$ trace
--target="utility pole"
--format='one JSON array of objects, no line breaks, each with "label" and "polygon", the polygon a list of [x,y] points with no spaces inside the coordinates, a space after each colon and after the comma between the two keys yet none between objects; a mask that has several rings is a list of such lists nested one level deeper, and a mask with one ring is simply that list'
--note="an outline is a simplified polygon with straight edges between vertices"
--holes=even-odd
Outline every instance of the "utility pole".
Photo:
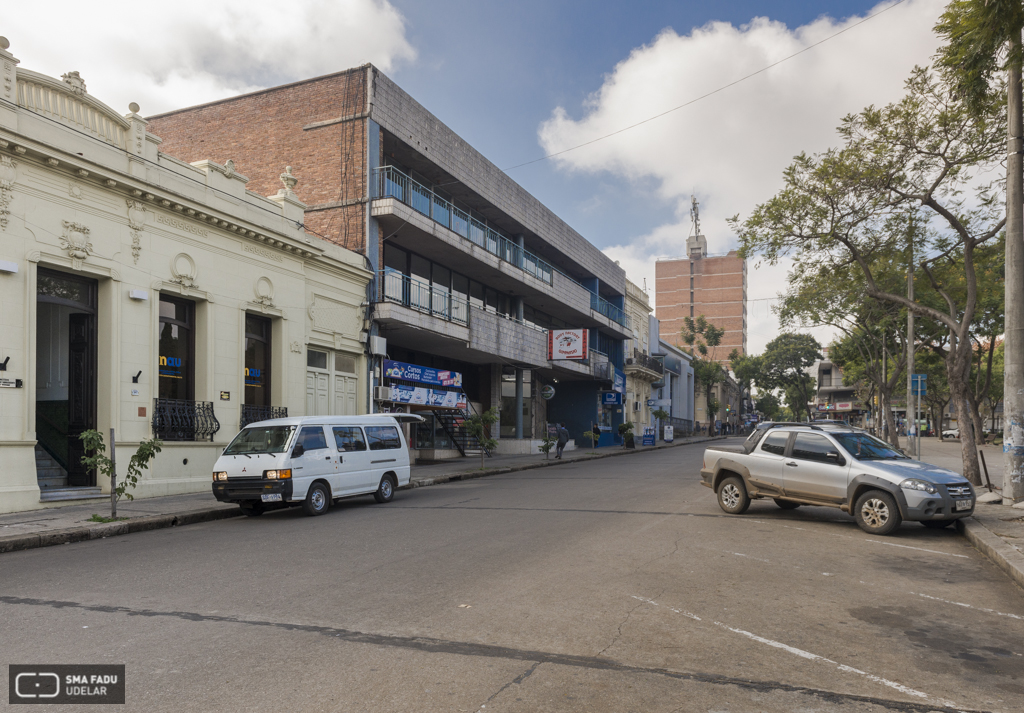
[{"label": "utility pole", "polygon": [[[1003,503],[1010,504],[1024,500],[1024,186],[1022,182],[1022,148],[1024,150],[1021,91],[1021,67],[1010,61],[1008,71],[1008,149],[1006,180],[1005,332],[1004,351],[1004,454]],[[1021,40],[1019,32],[1009,43],[1009,56],[1014,57],[1019,49]]]},{"label": "utility pole", "polygon": [[888,421],[887,421],[889,414],[883,413],[884,409],[889,408],[883,397],[883,392],[887,387],[887,344],[885,340],[886,336],[883,329],[883,349],[882,372],[882,381],[883,391],[880,391],[879,398],[879,428],[880,438],[886,441],[886,435],[888,435],[888,442],[892,443],[892,435],[887,432]]},{"label": "utility pole", "polygon": [[[913,405],[913,382],[915,347],[915,335],[914,312],[908,308],[907,323],[907,388],[906,397],[907,435],[911,437],[911,428],[915,428],[913,439],[910,443],[911,453],[914,453],[919,442],[920,435],[916,430],[918,426],[916,410],[914,411],[913,426],[911,426],[911,416]],[[910,301],[914,301],[914,247],[913,243],[914,235],[914,223],[911,217],[909,235],[909,257],[907,279],[907,296]]]}]

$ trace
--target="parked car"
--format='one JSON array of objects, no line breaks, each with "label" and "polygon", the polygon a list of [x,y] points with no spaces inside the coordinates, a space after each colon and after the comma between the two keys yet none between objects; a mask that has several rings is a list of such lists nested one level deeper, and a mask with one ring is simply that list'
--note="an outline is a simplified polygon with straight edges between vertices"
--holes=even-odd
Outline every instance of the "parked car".
[{"label": "parked car", "polygon": [[714,490],[721,508],[732,515],[746,512],[752,499],[772,498],[782,509],[791,509],[804,505],[835,507],[854,516],[859,526],[872,535],[887,535],[897,529],[903,521],[919,521],[927,527],[942,528],[973,513],[976,495],[969,481],[953,471],[911,459],[888,444],[861,430],[847,427],[779,424],[751,436],[739,447],[713,445],[706,449],[701,473],[702,484]]},{"label": "parked car", "polygon": [[942,431],[942,438],[949,438],[960,439],[960,433],[959,428],[954,428]]},{"label": "parked car", "polygon": [[420,416],[401,414],[327,417],[298,417],[275,419],[250,424],[236,435],[214,465],[212,492],[218,501],[237,503],[245,515],[258,516],[271,509],[299,506],[310,516],[323,514],[339,498],[372,494],[378,503],[391,502],[396,489],[410,483],[410,464],[407,443],[398,421],[423,421]]}]

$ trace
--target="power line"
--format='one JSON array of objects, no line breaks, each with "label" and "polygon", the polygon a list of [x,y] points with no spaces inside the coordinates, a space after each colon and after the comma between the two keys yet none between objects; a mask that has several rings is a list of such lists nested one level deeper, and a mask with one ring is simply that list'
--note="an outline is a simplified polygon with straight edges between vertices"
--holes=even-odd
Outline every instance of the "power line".
[{"label": "power line", "polygon": [[841,30],[786,57],[711,91],[677,106],[645,119],[607,134],[585,142],[502,170],[506,173],[515,169],[552,158],[606,139],[650,122],[698,102],[765,72],[869,21],[905,2],[907,0],[898,0],[886,8],[866,17],[860,21]]}]

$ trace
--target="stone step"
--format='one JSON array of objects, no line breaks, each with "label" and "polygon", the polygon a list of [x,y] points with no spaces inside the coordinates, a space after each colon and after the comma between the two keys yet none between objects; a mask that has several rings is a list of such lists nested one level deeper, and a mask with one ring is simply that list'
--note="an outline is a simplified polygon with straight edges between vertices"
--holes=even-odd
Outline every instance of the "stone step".
[{"label": "stone step", "polygon": [[38,479],[49,478],[66,478],[66,474],[63,469],[56,465],[46,467],[37,467],[36,471]]},{"label": "stone step", "polygon": [[38,477],[38,484],[41,490],[48,490],[67,489],[67,480],[66,476],[60,475],[54,476]]},{"label": "stone step", "polygon": [[40,502],[46,502],[95,499],[108,498],[109,496],[102,493],[100,487],[66,487],[64,488],[46,490],[41,492]]}]

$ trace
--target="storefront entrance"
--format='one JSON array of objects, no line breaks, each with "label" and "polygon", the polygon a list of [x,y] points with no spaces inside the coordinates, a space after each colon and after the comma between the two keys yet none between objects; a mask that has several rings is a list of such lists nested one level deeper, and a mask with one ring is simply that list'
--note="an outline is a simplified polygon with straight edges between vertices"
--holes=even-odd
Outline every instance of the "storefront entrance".
[{"label": "storefront entrance", "polygon": [[311,416],[342,415],[359,415],[358,396],[358,376],[355,372],[357,365],[355,357],[338,352],[309,348],[307,353],[306,400],[306,415]]},{"label": "storefront entrance", "polygon": [[96,330],[97,284],[95,280],[40,268],[38,272],[36,352],[36,393],[37,475],[41,489],[95,486],[95,473],[84,468],[81,463],[85,450],[79,437],[82,432],[96,427],[97,378],[96,365]]}]

